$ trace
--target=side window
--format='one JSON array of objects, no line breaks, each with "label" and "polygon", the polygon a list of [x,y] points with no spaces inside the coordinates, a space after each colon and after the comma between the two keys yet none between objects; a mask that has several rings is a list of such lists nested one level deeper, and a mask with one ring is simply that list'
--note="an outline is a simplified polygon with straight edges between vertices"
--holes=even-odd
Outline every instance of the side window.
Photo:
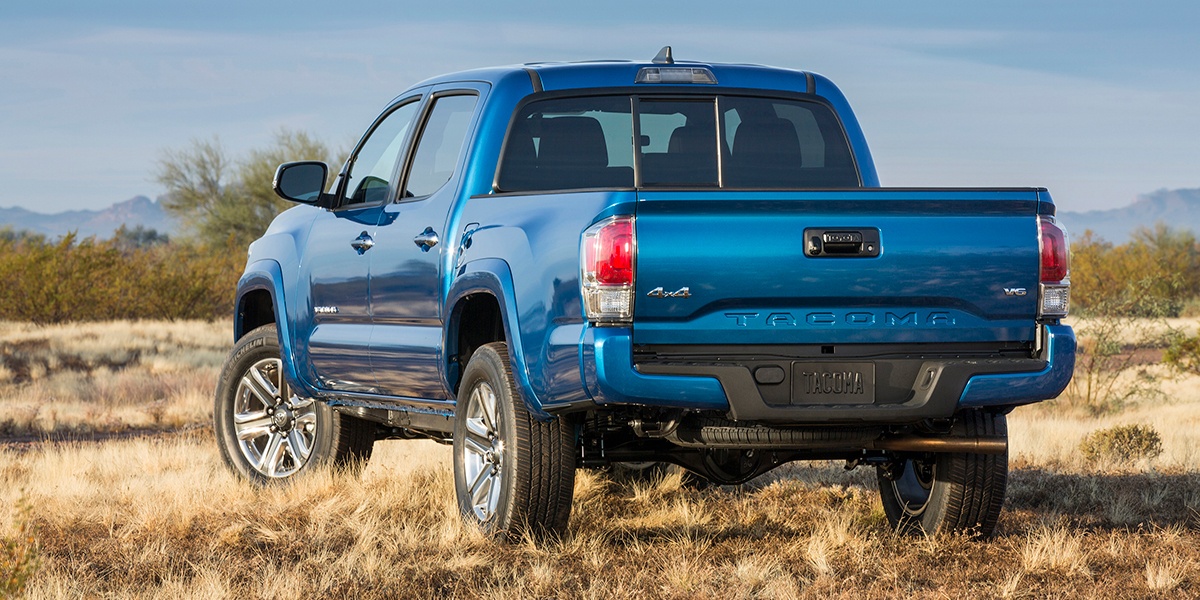
[{"label": "side window", "polygon": [[405,139],[416,115],[419,102],[415,100],[398,108],[385,117],[370,134],[350,163],[341,206],[385,202]]},{"label": "side window", "polygon": [[428,196],[438,190],[452,177],[463,147],[478,97],[474,95],[443,96],[436,100],[422,132],[409,171],[404,198]]}]

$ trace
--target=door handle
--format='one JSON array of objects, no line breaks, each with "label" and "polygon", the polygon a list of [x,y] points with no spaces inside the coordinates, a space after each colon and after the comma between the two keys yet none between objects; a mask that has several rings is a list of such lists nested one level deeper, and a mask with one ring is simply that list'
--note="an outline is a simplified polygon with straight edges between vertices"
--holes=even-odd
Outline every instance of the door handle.
[{"label": "door handle", "polygon": [[375,243],[370,235],[364,230],[358,237],[353,240],[350,244],[357,252],[360,255],[364,254],[365,252],[373,247]]},{"label": "door handle", "polygon": [[871,258],[880,256],[881,249],[879,228],[840,228],[836,229],[806,228],[802,238],[806,240],[805,253],[809,258]]},{"label": "door handle", "polygon": [[424,252],[428,252],[433,247],[438,244],[439,240],[437,233],[431,227],[427,227],[422,233],[413,238],[414,243]]}]

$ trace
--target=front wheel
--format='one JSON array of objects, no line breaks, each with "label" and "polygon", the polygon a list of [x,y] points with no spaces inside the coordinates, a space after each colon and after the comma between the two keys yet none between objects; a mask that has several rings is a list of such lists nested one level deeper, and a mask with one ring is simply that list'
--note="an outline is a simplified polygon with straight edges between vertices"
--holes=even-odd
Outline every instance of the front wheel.
[{"label": "front wheel", "polygon": [[[990,536],[994,530],[1004,502],[1008,468],[1006,452],[1001,454],[944,453],[905,458],[877,469],[880,492],[884,510],[892,526],[900,532],[909,534],[960,532],[976,533],[984,537]],[[1007,436],[1006,416],[968,410],[958,416],[951,434],[961,436]]]},{"label": "front wheel", "polygon": [[459,391],[453,438],[454,476],[456,494],[461,512],[468,521],[481,525],[486,533],[497,538],[516,539],[527,528],[535,534],[565,534],[570,514],[575,474],[575,431],[563,416],[543,423],[530,413],[515,388],[505,342],[483,345],[473,353],[465,370]]},{"label": "front wheel", "polygon": [[292,394],[283,375],[276,326],[272,324],[258,328],[241,338],[230,353],[223,367],[214,402],[214,426],[223,461],[235,473],[257,483],[263,484],[287,479],[319,465],[329,464],[338,467],[358,467],[369,459],[374,443],[374,429],[371,423],[335,412],[327,404]]}]

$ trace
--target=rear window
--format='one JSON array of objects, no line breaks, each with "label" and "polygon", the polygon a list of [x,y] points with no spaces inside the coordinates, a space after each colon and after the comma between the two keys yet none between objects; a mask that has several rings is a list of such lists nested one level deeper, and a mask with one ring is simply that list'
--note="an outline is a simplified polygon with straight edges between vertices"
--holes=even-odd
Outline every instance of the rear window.
[{"label": "rear window", "polygon": [[831,108],[821,103],[803,100],[736,96],[702,97],[589,96],[540,100],[525,105],[515,116],[506,141],[496,186],[504,192],[604,188],[681,187],[763,189],[861,186],[844,131]]}]

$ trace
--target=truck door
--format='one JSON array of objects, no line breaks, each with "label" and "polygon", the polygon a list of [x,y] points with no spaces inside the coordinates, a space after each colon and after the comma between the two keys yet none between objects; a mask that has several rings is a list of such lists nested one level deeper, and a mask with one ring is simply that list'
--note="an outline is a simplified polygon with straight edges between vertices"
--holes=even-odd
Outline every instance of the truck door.
[{"label": "truck door", "polygon": [[371,341],[371,363],[380,392],[388,395],[429,399],[448,399],[449,395],[443,383],[441,364],[443,276],[454,254],[456,233],[448,228],[448,214],[458,194],[464,152],[479,101],[480,90],[455,88],[434,93],[424,113],[418,139],[403,180],[402,190],[395,201],[384,207],[377,235],[378,250],[372,268],[370,293],[374,324]]},{"label": "truck door", "polygon": [[378,251],[374,249],[377,227],[389,199],[395,196],[398,167],[411,127],[419,109],[421,95],[403,99],[376,122],[352,155],[337,187],[338,206],[318,217],[312,226],[301,268],[301,285],[309,286],[313,326],[308,341],[308,349],[319,387],[329,390],[371,392],[376,388],[368,358],[371,323],[368,286],[371,260]]}]

